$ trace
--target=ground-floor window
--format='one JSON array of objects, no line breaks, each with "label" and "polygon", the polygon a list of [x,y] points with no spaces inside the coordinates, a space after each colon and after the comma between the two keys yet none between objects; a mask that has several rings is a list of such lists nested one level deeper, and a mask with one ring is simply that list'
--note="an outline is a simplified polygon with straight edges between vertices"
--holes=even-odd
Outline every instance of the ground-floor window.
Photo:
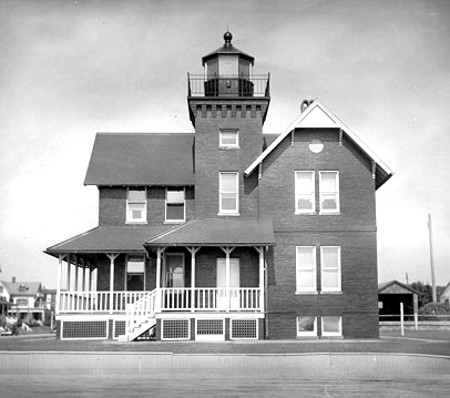
[{"label": "ground-floor window", "polygon": [[[327,337],[337,337],[342,336],[342,316],[325,316],[321,317],[309,316],[297,316],[297,337],[313,337],[319,335],[318,331],[320,330],[320,336]],[[320,322],[320,329],[318,326],[318,322]]]},{"label": "ground-floor window", "polygon": [[325,316],[321,318],[322,322],[322,336],[342,336],[342,317],[338,316]]},{"label": "ground-floor window", "polygon": [[301,317],[297,317],[297,337],[316,336],[317,336],[317,317],[311,316],[299,316]]}]

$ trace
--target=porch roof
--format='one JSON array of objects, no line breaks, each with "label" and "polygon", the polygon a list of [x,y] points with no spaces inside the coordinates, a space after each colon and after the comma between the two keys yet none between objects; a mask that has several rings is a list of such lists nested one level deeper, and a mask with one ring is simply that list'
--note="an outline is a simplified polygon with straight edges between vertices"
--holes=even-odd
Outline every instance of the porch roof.
[{"label": "porch roof", "polygon": [[173,226],[99,226],[51,247],[44,252],[51,255],[67,254],[112,253],[135,252],[144,253],[143,243],[151,237],[168,231],[174,228]]},{"label": "porch roof", "polygon": [[275,245],[275,240],[272,222],[265,220],[243,219],[197,219],[183,225],[173,230],[161,234],[150,239],[145,242],[146,246],[232,246],[271,246]]}]

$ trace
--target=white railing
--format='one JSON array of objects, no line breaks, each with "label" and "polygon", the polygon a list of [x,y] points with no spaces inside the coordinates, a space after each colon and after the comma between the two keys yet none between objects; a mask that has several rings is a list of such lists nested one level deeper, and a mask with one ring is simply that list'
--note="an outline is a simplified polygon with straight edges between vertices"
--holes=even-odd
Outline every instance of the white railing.
[{"label": "white railing", "polygon": [[232,288],[228,289],[224,288],[161,288],[161,311],[191,310],[195,311],[212,310],[223,310],[238,311],[247,310],[258,311],[261,309],[260,296],[260,288]]},{"label": "white railing", "polygon": [[64,291],[60,293],[59,313],[97,313],[114,312],[125,313],[129,304],[137,304],[139,300],[145,298],[152,292],[156,312],[163,311],[247,311],[261,311],[261,292],[259,288],[230,288],[227,292],[227,288],[207,288],[161,288],[159,296],[156,291],[116,291],[112,293],[108,291],[85,292],[81,291]]},{"label": "white railing", "polygon": [[138,300],[131,304],[127,304],[126,309],[126,326],[127,334],[134,331],[135,327],[141,325],[145,322],[150,318],[154,316],[156,311],[156,295],[157,290],[156,289],[151,292],[146,294]]},{"label": "white railing", "polygon": [[88,312],[108,312],[106,311],[122,312],[126,312],[126,305],[137,301],[150,292],[136,291],[116,291],[111,294],[109,291],[86,292],[82,291],[67,291],[61,292],[59,313]]}]

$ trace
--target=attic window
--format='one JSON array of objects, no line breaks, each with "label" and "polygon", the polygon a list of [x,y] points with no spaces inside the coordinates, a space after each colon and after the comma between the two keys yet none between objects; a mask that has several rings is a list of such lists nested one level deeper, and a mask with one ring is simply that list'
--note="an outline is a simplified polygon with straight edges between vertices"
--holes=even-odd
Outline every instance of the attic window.
[{"label": "attic window", "polygon": [[20,284],[19,287],[19,292],[25,292],[29,290],[28,286],[27,286],[24,284]]}]

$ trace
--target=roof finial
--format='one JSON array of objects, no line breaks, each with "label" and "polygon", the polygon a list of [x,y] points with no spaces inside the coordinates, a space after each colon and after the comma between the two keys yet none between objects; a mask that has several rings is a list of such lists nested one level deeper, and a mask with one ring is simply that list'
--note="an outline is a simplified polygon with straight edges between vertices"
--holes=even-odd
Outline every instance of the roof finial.
[{"label": "roof finial", "polygon": [[227,30],[224,34],[225,45],[226,47],[231,46],[231,41],[233,37],[229,30],[228,23],[227,25]]}]

